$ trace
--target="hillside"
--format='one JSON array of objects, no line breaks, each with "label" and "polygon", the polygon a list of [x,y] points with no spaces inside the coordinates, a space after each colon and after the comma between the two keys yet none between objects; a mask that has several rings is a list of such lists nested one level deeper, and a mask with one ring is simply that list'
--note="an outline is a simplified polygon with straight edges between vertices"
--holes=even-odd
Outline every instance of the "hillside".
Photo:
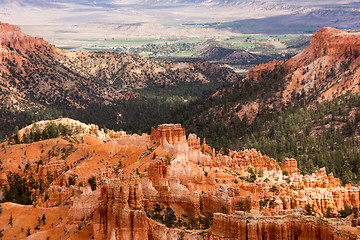
[{"label": "hillside", "polygon": [[226,48],[220,46],[216,46],[212,47],[210,46],[206,48],[199,54],[199,57],[208,61],[215,61],[219,63],[226,64],[257,64],[270,61],[272,59],[268,56],[253,54],[247,51],[243,50]]},{"label": "hillside", "polygon": [[309,46],[296,56],[283,61],[273,61],[269,63],[260,65],[250,70],[246,78],[242,81],[225,88],[190,105],[180,110],[178,115],[186,128],[202,137],[206,137],[210,143],[218,149],[226,145],[238,149],[254,147],[280,161],[286,157],[293,157],[298,159],[302,173],[308,173],[323,166],[340,178],[345,183],[351,182],[359,185],[358,157],[360,152],[359,138],[359,96],[358,92],[359,78],[359,65],[360,35],[356,33],[347,33],[333,28],[325,28],[315,33]]},{"label": "hillside", "polygon": [[[225,148],[218,152],[192,133],[187,136],[180,124],[163,124],[151,129],[151,134],[136,135],[101,129],[95,125],[87,125],[71,119],[59,119],[52,121],[40,121],[20,130],[8,141],[0,145],[2,201],[0,216],[0,233],[3,238],[40,239],[52,238],[73,239],[182,239],[217,239],[261,237],[266,232],[270,240],[279,235],[315,240],[319,234],[329,239],[355,239],[359,234],[357,214],[360,200],[360,189],[351,185],[341,186],[339,180],[323,168],[309,175],[299,175],[296,159],[287,159],[280,165],[273,159],[255,150],[234,151]],[[255,228],[254,232],[241,230]]]},{"label": "hillside", "polygon": [[340,96],[349,91],[358,92],[358,84],[360,71],[358,67],[360,60],[359,56],[360,44],[360,35],[357,33],[348,33],[332,28],[323,28],[315,33],[310,42],[310,46],[297,55],[286,61],[273,62],[256,67],[249,71],[248,79],[251,81],[260,81],[265,80],[264,76],[272,73],[276,67],[282,67],[286,75],[285,88],[282,93],[283,101],[292,101],[296,99],[312,99],[318,101],[330,100],[336,96]]},{"label": "hillside", "polygon": [[123,54],[103,53],[71,52],[58,49],[41,39],[24,34],[18,26],[0,23],[0,42],[1,50],[0,73],[1,97],[3,101],[1,107],[13,110],[22,110],[36,106],[40,108],[52,105],[62,105],[79,108],[83,108],[91,103],[110,104],[118,100],[137,97],[130,92],[134,89],[152,86],[165,86],[176,85],[180,82],[197,82],[201,83],[218,82],[229,82],[238,80],[237,75],[229,69],[223,68],[207,62],[171,62],[151,61],[145,58]]},{"label": "hillside", "polygon": [[231,101],[226,107],[226,113],[233,112],[242,119],[245,114],[250,121],[255,117],[262,108],[277,109],[287,105],[295,105],[300,102],[304,101],[310,103],[329,101],[350,91],[354,93],[358,92],[359,78],[360,70],[358,67],[360,60],[360,35],[357,33],[346,33],[340,30],[329,28],[323,28],[315,33],[311,40],[311,44],[301,52],[293,57],[286,60],[278,61],[274,60],[268,63],[262,64],[250,69],[245,79],[219,91],[209,98],[215,101],[217,97],[222,97]]},{"label": "hillside", "polygon": [[[34,121],[65,116],[76,118],[88,123],[95,122],[103,127],[107,126],[118,130],[122,128],[133,131],[144,131],[154,124],[175,105],[184,105],[190,100],[198,97],[199,93],[208,92],[226,83],[239,81],[239,77],[233,70],[204,61],[181,62],[175,61],[154,61],[143,57],[125,54],[107,53],[72,52],[58,49],[42,39],[24,34],[18,26],[0,23],[0,123],[0,139],[12,132],[16,126],[22,127]],[[173,96],[162,97],[157,94],[171,92]],[[125,116],[126,122],[118,118]],[[142,110],[134,112],[135,107]],[[140,126],[139,123],[147,126]]]},{"label": "hillside", "polygon": [[[19,27],[7,24],[0,24],[0,43],[2,55],[0,65],[0,71],[1,75],[0,79],[2,100],[2,108],[7,108],[13,110],[23,110],[33,106],[39,107],[43,105],[58,103],[63,103],[70,106],[79,107],[90,101],[104,101],[100,94],[107,89],[92,81],[81,76],[77,72],[71,71],[56,60],[56,56],[61,56],[62,52],[49,44],[42,39],[32,37],[22,33]],[[123,96],[120,91],[108,88],[108,92],[109,98],[119,98]]]}]

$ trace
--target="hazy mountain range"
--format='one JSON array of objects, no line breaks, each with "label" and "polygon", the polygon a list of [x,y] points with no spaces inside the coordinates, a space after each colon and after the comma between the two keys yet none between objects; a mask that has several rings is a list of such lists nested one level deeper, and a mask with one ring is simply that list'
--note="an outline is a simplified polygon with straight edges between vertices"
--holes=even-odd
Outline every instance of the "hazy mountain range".
[{"label": "hazy mountain range", "polygon": [[21,26],[25,32],[34,36],[42,37],[49,42],[58,46],[69,46],[76,45],[77,39],[92,39],[96,40],[108,38],[121,39],[147,39],[170,38],[178,35],[193,38],[222,38],[238,36],[238,34],[266,34],[299,33],[312,33],[321,28],[326,26],[349,29],[358,29],[360,21],[360,4],[356,2],[326,0],[314,2],[304,0],[298,1],[284,1],[258,0],[254,1],[236,0],[197,0],[193,1],[185,0],[81,0],[77,1],[71,0],[2,0],[0,4],[0,22],[5,22]]},{"label": "hazy mountain range", "polygon": [[309,13],[313,11],[325,10],[340,10],[358,13],[359,8],[359,4],[355,2],[342,2],[330,0],[313,2],[309,1],[282,1],[260,0],[255,1],[233,0],[197,0],[193,1],[185,0],[83,0],[76,1],[72,0],[18,0],[16,1],[4,0],[0,2],[0,17],[1,21],[7,21],[16,24],[25,25],[38,24],[42,25],[53,24],[73,23],[74,24],[94,22],[121,23],[127,23],[170,20],[179,22],[228,21],[247,19],[256,19],[274,16],[285,15],[296,15]]}]

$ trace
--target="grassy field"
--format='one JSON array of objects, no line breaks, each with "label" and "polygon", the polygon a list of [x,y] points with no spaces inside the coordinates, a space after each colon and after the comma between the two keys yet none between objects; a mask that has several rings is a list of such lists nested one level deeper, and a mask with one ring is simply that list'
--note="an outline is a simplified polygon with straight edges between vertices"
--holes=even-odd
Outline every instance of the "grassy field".
[{"label": "grassy field", "polygon": [[193,56],[196,52],[194,51],[187,51],[183,52],[180,53],[176,54],[175,53],[175,57],[182,58],[184,58]]},{"label": "grassy field", "polygon": [[[77,39],[73,39],[85,47],[84,48],[91,50],[91,49],[96,50],[103,50],[107,48],[128,48],[141,47],[148,44],[162,45],[169,44],[181,44],[186,43],[201,44],[208,40],[204,38],[170,38],[166,39],[109,39],[97,40]],[[276,41],[283,42],[281,41],[292,40],[302,35],[300,34],[286,34],[282,35],[245,35],[241,37],[234,37],[219,39],[215,39],[221,43],[228,44],[238,48],[250,49],[255,47],[255,44],[260,43],[267,43],[271,41]],[[73,46],[60,46],[61,48],[70,49],[76,48]]]},{"label": "grassy field", "polygon": [[235,47],[245,48],[246,49],[250,50],[251,48],[255,48],[260,43],[267,45],[270,44],[271,46],[272,42],[278,42],[282,43],[284,41],[296,39],[298,37],[302,35],[300,34],[288,34],[284,35],[251,35],[240,37],[233,37],[221,40],[225,43],[227,43]]},{"label": "grassy field", "polygon": [[[242,49],[258,54],[266,55],[287,54],[292,54],[296,53],[297,49],[292,49],[288,53],[287,46],[291,45],[295,46],[299,41],[299,36],[305,36],[300,34],[284,34],[274,35],[248,34],[243,36],[227,37],[217,39],[195,38],[179,38],[175,37],[164,39],[106,39],[98,40],[76,39],[77,43],[81,43],[83,47],[80,48],[90,51],[104,51],[125,52],[150,58],[161,59],[172,59],[193,58],[197,58],[203,49],[205,49],[213,44],[215,46],[221,46],[225,48]],[[61,46],[62,49],[75,50],[76,46]],[[177,24],[174,22],[164,22],[161,24]]]}]

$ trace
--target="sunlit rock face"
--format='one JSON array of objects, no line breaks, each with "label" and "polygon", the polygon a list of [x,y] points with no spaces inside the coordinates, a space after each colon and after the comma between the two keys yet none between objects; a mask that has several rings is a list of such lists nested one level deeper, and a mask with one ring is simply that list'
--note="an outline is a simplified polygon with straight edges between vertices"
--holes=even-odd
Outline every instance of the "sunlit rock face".
[{"label": "sunlit rock face", "polygon": [[272,217],[267,217],[252,215],[244,216],[239,212],[233,215],[217,214],[214,215],[214,221],[210,231],[211,235],[210,239],[280,239],[289,240],[296,239],[307,240],[330,239],[336,240],[345,239],[357,239],[357,232],[349,232],[345,230],[337,231],[333,231],[337,224],[329,221],[309,216],[303,216],[296,214]]},{"label": "sunlit rock face", "polygon": [[[359,92],[360,70],[358,67],[360,63],[360,33],[350,33],[333,28],[326,27],[317,31],[313,36],[308,47],[295,56],[286,60],[278,61],[274,60],[268,63],[261,64],[249,70],[246,79],[251,83],[255,83],[272,79],[281,76],[284,90],[279,91],[265,104],[274,107],[284,102],[291,103],[296,102],[300,99],[305,99],[316,102],[320,102],[327,101],[347,93],[348,91],[355,92]],[[258,107],[250,107],[260,105],[259,101],[256,100],[246,105],[254,111],[248,116],[251,120],[258,111]],[[244,107],[240,117],[249,112]]]},{"label": "sunlit rock face", "polygon": [[180,124],[161,124],[163,125],[159,125],[157,129],[153,128],[152,127],[151,134],[151,141],[153,141],[162,144],[166,141],[168,144],[173,145],[177,143],[186,143],[185,129],[182,128]]},{"label": "sunlit rock face", "polygon": [[[192,133],[186,139],[185,130],[178,124],[164,124],[153,130],[151,135],[130,135],[123,132],[105,131],[96,126],[83,124],[67,119],[53,121],[69,127],[82,126],[82,130],[75,135],[51,139],[25,144],[9,144],[5,142],[0,145],[0,158],[2,163],[1,188],[8,187],[14,173],[18,174],[34,187],[31,192],[34,206],[27,210],[37,230],[33,232],[34,236],[51,232],[60,238],[83,239],[154,239],[276,239],[279,235],[286,239],[327,239],[356,239],[358,219],[351,220],[355,214],[343,220],[319,219],[331,210],[333,214],[347,207],[354,209],[359,208],[360,200],[360,188],[349,185],[341,186],[340,181],[331,174],[327,174],[324,168],[309,175],[301,175],[295,159],[286,159],[279,165],[276,161],[254,149],[239,151],[216,151]],[[0,216],[0,228],[2,223],[8,224],[11,211],[14,219],[24,206],[15,204],[3,204],[3,212]],[[16,235],[26,237],[20,229],[25,227],[19,222],[15,222],[11,230],[4,230],[5,238]],[[171,228],[166,226],[169,216],[165,217],[168,211],[173,211],[173,221],[182,224]],[[304,217],[306,205],[312,206],[314,217]],[[40,211],[47,216],[49,223],[42,225]],[[206,225],[203,219],[213,216],[213,222]],[[24,135],[31,128],[27,127],[18,131]],[[195,231],[190,228],[203,228],[207,230]],[[37,218],[40,217],[40,226],[36,227]],[[40,122],[36,126],[40,127],[47,122]]]}]

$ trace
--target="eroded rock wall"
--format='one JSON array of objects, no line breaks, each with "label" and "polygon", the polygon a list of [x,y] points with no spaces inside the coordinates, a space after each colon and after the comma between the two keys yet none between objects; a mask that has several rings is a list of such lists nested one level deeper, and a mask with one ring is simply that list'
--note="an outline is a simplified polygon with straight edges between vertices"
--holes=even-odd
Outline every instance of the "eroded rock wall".
[{"label": "eroded rock wall", "polygon": [[357,232],[353,232],[337,228],[335,223],[326,220],[308,216],[292,215],[286,216],[264,217],[245,217],[238,213],[232,215],[218,214],[214,214],[214,220],[210,232],[210,239],[245,240],[253,239],[260,240],[273,240],[277,239],[286,240],[316,240],[320,239],[335,240],[353,240],[358,239]]}]

